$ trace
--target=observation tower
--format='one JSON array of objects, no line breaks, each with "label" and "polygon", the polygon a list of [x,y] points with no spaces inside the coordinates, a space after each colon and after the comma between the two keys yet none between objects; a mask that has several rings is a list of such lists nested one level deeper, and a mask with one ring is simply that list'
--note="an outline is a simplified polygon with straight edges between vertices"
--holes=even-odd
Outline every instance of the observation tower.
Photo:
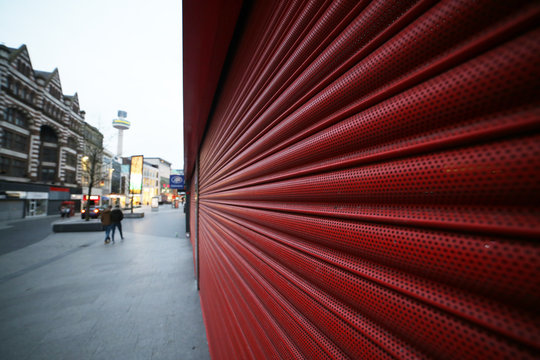
[{"label": "observation tower", "polygon": [[130,123],[127,119],[127,112],[125,111],[119,110],[118,113],[118,118],[114,119],[112,122],[113,127],[117,129],[118,129],[118,137],[117,156],[121,156],[122,155],[123,143],[123,134],[124,130],[128,130],[130,127]]}]

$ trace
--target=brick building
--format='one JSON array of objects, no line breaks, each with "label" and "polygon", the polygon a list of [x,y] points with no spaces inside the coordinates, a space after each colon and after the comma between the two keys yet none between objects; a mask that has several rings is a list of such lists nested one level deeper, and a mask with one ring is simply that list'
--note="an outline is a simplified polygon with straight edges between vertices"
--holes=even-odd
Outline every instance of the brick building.
[{"label": "brick building", "polygon": [[81,179],[81,160],[84,149],[84,129],[90,126],[84,122],[85,112],[80,110],[77,93],[71,96],[63,94],[58,68],[48,72],[34,70],[25,44],[15,49],[0,44],[0,220],[44,215],[57,213],[61,202],[82,198]]}]

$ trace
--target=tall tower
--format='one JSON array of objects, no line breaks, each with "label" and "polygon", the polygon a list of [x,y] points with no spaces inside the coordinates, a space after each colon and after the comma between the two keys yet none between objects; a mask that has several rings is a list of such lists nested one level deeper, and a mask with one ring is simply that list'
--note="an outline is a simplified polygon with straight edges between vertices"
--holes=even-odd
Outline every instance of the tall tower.
[{"label": "tall tower", "polygon": [[112,123],[114,128],[118,129],[118,137],[117,156],[121,156],[122,155],[123,143],[123,131],[129,129],[130,127],[130,123],[127,119],[127,112],[125,111],[119,110],[118,113],[118,118],[113,120]]}]

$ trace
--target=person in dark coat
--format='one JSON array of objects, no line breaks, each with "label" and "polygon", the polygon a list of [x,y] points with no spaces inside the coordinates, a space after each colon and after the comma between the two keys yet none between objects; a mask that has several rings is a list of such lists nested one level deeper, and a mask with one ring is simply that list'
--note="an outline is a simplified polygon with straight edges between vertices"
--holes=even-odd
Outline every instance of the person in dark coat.
[{"label": "person in dark coat", "polygon": [[[107,244],[110,240],[110,233],[113,228],[112,222],[111,219],[111,208],[113,208],[109,205],[100,215],[101,218],[101,222],[104,227],[106,235],[105,236],[105,243]],[[114,244],[114,234],[112,240]]]},{"label": "person in dark coat", "polygon": [[112,238],[114,243],[115,229],[118,228],[122,240],[124,239],[123,235],[121,222],[123,218],[123,213],[118,205],[116,205],[114,209],[111,212],[112,232]]}]

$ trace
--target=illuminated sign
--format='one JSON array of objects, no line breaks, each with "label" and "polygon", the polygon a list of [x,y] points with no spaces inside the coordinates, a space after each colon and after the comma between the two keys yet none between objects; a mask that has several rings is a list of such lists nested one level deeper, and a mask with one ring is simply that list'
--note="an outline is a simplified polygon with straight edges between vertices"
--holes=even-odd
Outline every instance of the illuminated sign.
[{"label": "illuminated sign", "polygon": [[129,188],[131,194],[141,194],[142,190],[143,166],[143,156],[131,156],[130,177]]},{"label": "illuminated sign", "polygon": [[184,176],[182,175],[170,175],[170,188],[173,189],[179,189],[183,190],[184,188]]},{"label": "illuminated sign", "polygon": [[[101,200],[99,195],[91,195],[90,198],[90,200],[97,201]],[[88,196],[86,195],[83,196],[83,201],[87,201],[88,200]]]},{"label": "illuminated sign", "polygon": [[171,184],[170,189],[184,190],[184,175],[171,175],[169,178],[169,183]]}]

